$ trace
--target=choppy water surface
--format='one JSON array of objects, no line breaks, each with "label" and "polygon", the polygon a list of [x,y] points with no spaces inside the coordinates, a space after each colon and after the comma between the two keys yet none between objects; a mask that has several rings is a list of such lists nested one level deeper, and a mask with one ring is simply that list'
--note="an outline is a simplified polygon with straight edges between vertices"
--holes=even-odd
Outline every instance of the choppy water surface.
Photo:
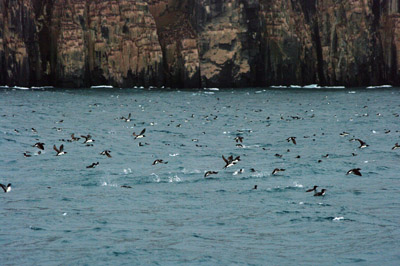
[{"label": "choppy water surface", "polygon": [[[209,91],[199,90],[67,90],[56,89],[40,91],[0,90],[0,184],[13,183],[11,193],[0,193],[0,247],[3,265],[105,264],[109,265],[178,264],[201,264],[208,265],[231,264],[284,265],[311,264],[376,264],[397,265],[400,261],[400,149],[391,150],[395,143],[400,141],[400,91],[396,89],[287,90],[271,89],[263,90],[253,89]],[[90,134],[95,141],[92,146],[85,146],[83,140],[68,142],[72,132],[77,136]],[[241,156],[241,161],[233,167],[222,169],[225,164],[221,156]],[[315,185],[327,189],[325,197],[316,197],[304,191]],[[67,154],[57,157],[52,147],[64,144]],[[32,145],[39,141],[45,143],[45,150],[40,156]],[[347,170],[360,167],[362,176],[346,175]],[[358,141],[351,142],[352,137],[366,141],[369,147],[360,150]],[[133,132],[138,133],[146,127],[145,138],[134,140]],[[242,147],[236,147],[235,136],[244,136]],[[287,169],[277,175],[270,175],[274,167]],[[203,174],[209,170],[220,172],[205,179]],[[130,123],[119,118],[129,113],[133,115]],[[112,159],[100,154],[103,150],[111,150]],[[292,136],[296,137],[297,145],[285,140]],[[157,158],[169,163],[151,165]],[[89,169],[85,167],[99,161],[97,168]],[[22,154],[28,150],[32,156],[26,159]],[[339,136],[345,130],[350,136]],[[234,174],[239,169],[245,170],[240,174]]]}]

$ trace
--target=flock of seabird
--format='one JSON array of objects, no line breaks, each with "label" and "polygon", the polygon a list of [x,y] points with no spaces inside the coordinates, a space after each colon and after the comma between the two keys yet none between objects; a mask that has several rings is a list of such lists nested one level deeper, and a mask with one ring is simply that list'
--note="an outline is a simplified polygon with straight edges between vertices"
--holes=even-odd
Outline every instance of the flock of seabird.
[{"label": "flock of seabird", "polygon": [[[70,139],[67,140],[61,139],[61,141],[72,142],[78,141],[82,138],[84,139],[83,145],[92,146],[95,141],[90,134],[81,136],[77,138],[73,132]],[[222,158],[225,164],[222,169],[226,169],[239,163],[241,160],[240,156],[235,157],[232,155],[226,158],[223,154]],[[314,192],[314,196],[324,196],[327,189],[323,188],[319,193],[317,190],[318,186],[315,184],[313,188],[306,190],[306,192]],[[60,156],[68,153],[64,150],[64,145],[62,144],[58,147],[53,144],[53,148],[56,153],[55,156]],[[237,135],[234,139],[237,148],[243,148],[243,144],[244,136]],[[353,138],[348,141],[358,141],[360,144],[358,148],[363,149],[369,146],[366,142],[358,138]],[[144,138],[145,137],[146,127],[137,135],[134,131],[132,134],[134,140]],[[354,174],[352,175],[362,176],[360,168],[355,168],[347,171],[346,175]],[[45,143],[39,142],[32,145],[40,150],[36,153],[39,155],[45,148]],[[216,175],[220,172],[211,170],[204,173],[204,179],[212,175]],[[270,175],[277,175],[281,172],[287,171],[286,169],[280,168],[275,168]],[[11,184],[6,185],[0,184],[1,187],[4,191],[6,193],[11,191]],[[168,162],[161,159],[156,159],[151,165],[162,164],[167,164]],[[104,150],[99,154],[111,158],[111,150]],[[118,118],[126,122],[131,122],[131,113],[126,117],[123,116]],[[296,137],[292,136],[286,139],[287,142],[291,142],[295,145],[297,144]],[[94,168],[99,165],[99,162],[95,162],[85,168]],[[240,169],[234,172],[234,175],[243,173],[245,169]],[[344,137],[351,135],[347,132],[342,132],[339,136]],[[215,120],[219,117],[211,115],[205,117],[208,121],[211,117]],[[28,151],[23,153],[24,157],[31,157],[30,152]],[[392,148],[392,150],[400,148],[400,144],[396,143]],[[138,146],[150,145],[147,143],[138,142]],[[283,155],[277,153],[274,155],[280,159]],[[36,128],[31,128],[32,132],[37,133]],[[122,185],[123,188],[130,188],[132,186]],[[256,172],[255,168],[251,168],[250,172]],[[328,159],[329,154],[321,156]],[[259,185],[254,185],[253,189],[256,190]],[[56,121],[57,124],[63,122],[64,120]],[[292,117],[292,119],[302,119],[299,117]],[[197,142],[199,139],[192,139],[193,142]],[[385,133],[387,134],[391,131],[386,129]],[[18,129],[14,129],[14,132],[19,133]],[[200,145],[196,144],[196,147],[203,147]],[[354,157],[358,154],[352,153]],[[300,159],[300,154],[296,158]],[[177,127],[182,126],[179,123]],[[282,115],[280,119],[284,119]],[[290,152],[290,148],[286,151]],[[303,136],[306,138],[310,136]],[[270,116],[266,119],[269,120]],[[321,163],[321,160],[317,161]]]}]

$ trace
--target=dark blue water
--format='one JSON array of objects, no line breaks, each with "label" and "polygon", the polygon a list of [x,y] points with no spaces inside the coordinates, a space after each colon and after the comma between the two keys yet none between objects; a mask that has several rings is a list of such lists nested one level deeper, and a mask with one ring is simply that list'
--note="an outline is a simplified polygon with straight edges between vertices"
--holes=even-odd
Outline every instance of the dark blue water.
[{"label": "dark blue water", "polygon": [[[400,264],[400,149],[391,149],[400,139],[400,89],[369,90],[365,89],[315,90],[306,89],[268,90],[251,89],[211,91],[145,90],[124,89],[102,90],[55,90],[0,90],[0,184],[12,183],[12,192],[0,194],[0,235],[1,265],[102,265],[193,264],[214,265],[225,264],[286,265],[383,264],[396,265]],[[95,141],[92,146],[86,146],[83,141],[69,142],[71,132],[77,136],[90,134]],[[232,167],[223,170],[222,156],[241,156],[241,161]],[[315,185],[327,189],[325,197],[316,197],[304,191]],[[64,144],[67,154],[56,157],[52,146]],[[369,147],[359,150],[359,142],[350,142],[351,137],[366,141]],[[39,141],[45,143],[45,151],[38,155],[38,149],[31,146]],[[361,168],[362,176],[346,175],[348,169]],[[133,132],[138,133],[146,127],[145,138],[134,140]],[[242,147],[236,147],[235,136],[244,136]],[[287,169],[277,175],[270,175],[274,167]],[[203,174],[209,170],[220,172],[205,179]],[[132,113],[132,122],[126,122],[119,118]],[[155,159],[162,159],[169,164],[151,165]],[[112,159],[100,154],[103,150],[111,150]],[[292,136],[296,136],[297,146],[285,140]],[[97,168],[89,169],[85,167],[99,161]],[[28,150],[32,156],[25,158],[22,154]],[[345,130],[350,136],[339,136]],[[245,171],[240,174],[234,173],[240,169]]]}]

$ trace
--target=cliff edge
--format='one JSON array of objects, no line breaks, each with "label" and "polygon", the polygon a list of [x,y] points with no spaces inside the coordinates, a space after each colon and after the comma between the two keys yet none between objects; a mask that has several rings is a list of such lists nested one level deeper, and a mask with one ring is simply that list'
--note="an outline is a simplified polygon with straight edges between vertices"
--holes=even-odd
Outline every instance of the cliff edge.
[{"label": "cliff edge", "polygon": [[0,0],[0,85],[36,86],[49,85],[64,87],[87,87],[92,85],[107,84],[123,87],[131,87],[135,85],[185,87],[234,87],[302,84],[341,85],[356,86],[382,84],[400,85],[400,0],[241,0],[91,0]]}]

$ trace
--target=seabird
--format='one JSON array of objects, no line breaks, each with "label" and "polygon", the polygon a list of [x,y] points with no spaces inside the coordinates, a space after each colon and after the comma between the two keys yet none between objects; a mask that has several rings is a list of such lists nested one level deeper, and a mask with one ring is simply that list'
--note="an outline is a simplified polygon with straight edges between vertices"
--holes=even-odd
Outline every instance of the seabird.
[{"label": "seabird", "polygon": [[295,141],[296,137],[290,137],[286,139],[288,142],[292,141],[294,145],[295,144],[296,146],[296,139]]},{"label": "seabird", "polygon": [[285,169],[283,169],[275,168],[272,173],[272,175],[274,175],[281,171],[285,171]]},{"label": "seabird", "polygon": [[68,153],[63,151],[64,145],[62,144],[58,150],[55,144],[53,147],[53,149],[57,152],[56,156],[60,156]]},{"label": "seabird", "polygon": [[4,191],[6,193],[11,191],[11,184],[10,183],[6,186],[2,184],[0,184],[0,186]]},{"label": "seabird", "polygon": [[218,172],[216,171],[208,171],[204,174],[204,178],[208,177],[209,175],[218,174]]},{"label": "seabird", "polygon": [[362,176],[361,172],[359,171],[362,169],[358,168],[354,168],[356,169],[352,169],[348,171],[347,171],[346,175],[352,174],[360,176]]},{"label": "seabird", "polygon": [[146,130],[146,128],[144,128],[140,133],[139,135],[136,135],[134,131],[133,134],[134,138],[135,137],[134,139],[142,138],[146,136],[144,134]]},{"label": "seabird", "polygon": [[131,114],[130,112],[127,118],[126,118],[122,116],[120,119],[125,120],[125,122],[130,122],[131,121],[130,117],[131,119]]},{"label": "seabird", "polygon": [[392,148],[392,150],[394,150],[398,148],[400,148],[400,146],[397,142]]},{"label": "seabird", "polygon": [[321,192],[317,192],[313,195],[316,196],[324,196],[325,194],[326,189],[322,189]]},{"label": "seabird", "polygon": [[238,143],[239,142],[243,143],[242,142],[244,138],[245,137],[238,136],[233,139]]},{"label": "seabird", "polygon": [[123,185],[120,187],[125,188],[133,188],[131,186]]},{"label": "seabird", "polygon": [[305,192],[309,192],[316,191],[316,188],[319,186],[315,186],[311,189],[309,189]]},{"label": "seabird", "polygon": [[77,141],[81,138],[75,137],[74,133],[73,132],[71,135],[71,141]]},{"label": "seabird", "polygon": [[369,145],[365,143],[365,142],[360,139],[352,139],[349,141],[358,141],[360,144],[361,145],[357,148],[361,148],[359,149],[364,148],[365,148],[369,146]]},{"label": "seabird", "polygon": [[238,162],[240,161],[240,156],[237,156],[234,160],[232,155],[226,159],[222,154],[222,157],[226,164],[223,168],[225,169],[226,168],[230,167],[234,165]]},{"label": "seabird", "polygon": [[238,169],[240,170],[237,170],[232,174],[235,175],[241,174],[245,171],[242,169]]},{"label": "seabird", "polygon": [[345,137],[343,136],[347,136],[350,134],[347,132],[344,132],[340,133],[340,136]]},{"label": "seabird", "polygon": [[161,164],[166,164],[169,162],[165,162],[161,159],[159,159],[155,160],[152,164],[152,165]]},{"label": "seabird", "polygon": [[39,142],[36,143],[32,146],[35,147],[36,147],[41,150],[44,150],[44,145],[46,144]]},{"label": "seabird", "polygon": [[279,158],[282,158],[283,155],[276,153],[275,156]]},{"label": "seabird", "polygon": [[95,162],[97,163],[93,163],[90,165],[85,167],[88,168],[95,168],[95,166],[99,165],[99,162]]},{"label": "seabird", "polygon": [[112,152],[108,150],[105,150],[101,152],[100,155],[104,155],[108,157],[109,158],[111,158],[112,157],[110,153]]},{"label": "seabird", "polygon": [[31,128],[32,132],[37,133],[37,130],[35,128]]},{"label": "seabird", "polygon": [[22,154],[24,154],[24,157],[30,157],[32,156],[28,154],[29,152],[28,151]]},{"label": "seabird", "polygon": [[82,135],[80,136],[86,140],[82,143],[84,144],[93,142],[96,140],[91,139],[91,135],[87,135],[87,136]]},{"label": "seabird", "polygon": [[256,190],[258,186],[256,185],[254,185],[253,189]]}]

